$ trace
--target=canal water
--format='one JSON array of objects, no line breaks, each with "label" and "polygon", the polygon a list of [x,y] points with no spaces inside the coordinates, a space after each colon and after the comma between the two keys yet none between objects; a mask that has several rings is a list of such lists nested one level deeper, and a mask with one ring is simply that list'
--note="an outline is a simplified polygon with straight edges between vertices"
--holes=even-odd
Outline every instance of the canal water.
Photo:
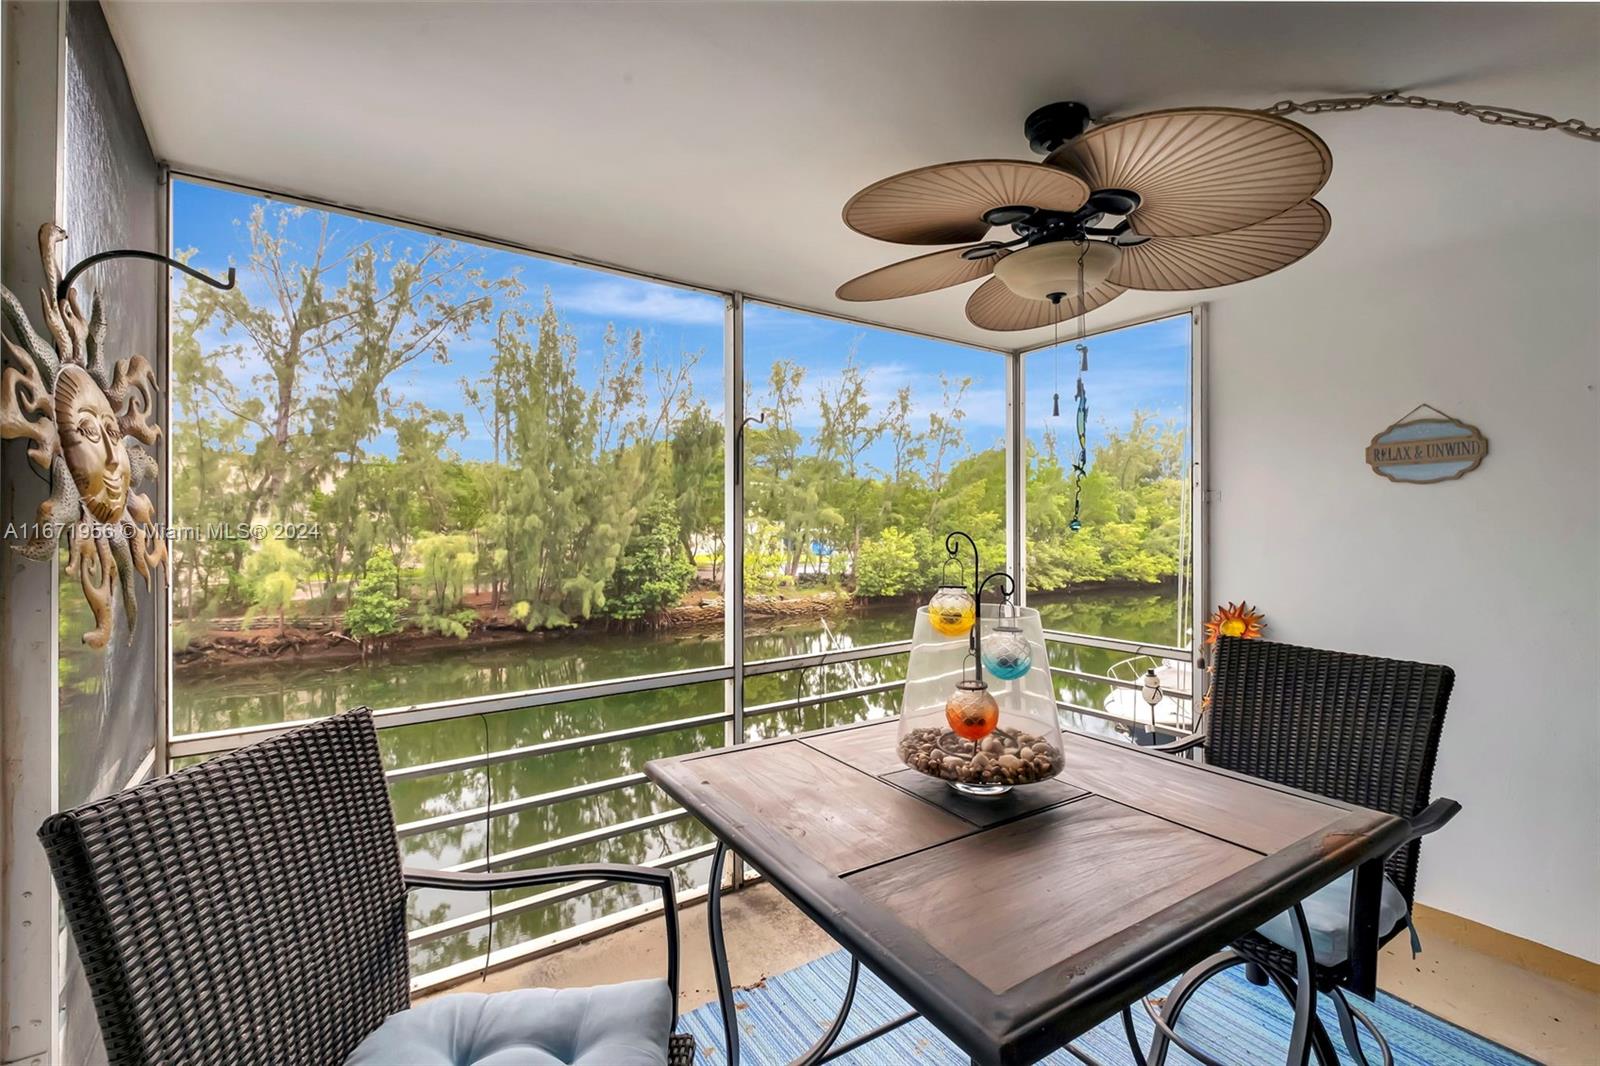
[{"label": "canal water", "polygon": [[[723,660],[721,627],[627,633],[588,630],[542,639],[403,652],[360,662],[328,663],[271,661],[179,670],[174,683],[174,732],[178,734],[318,717],[359,705],[381,708],[719,665]],[[724,706],[721,681],[385,730],[381,735],[386,766],[403,767],[715,712]],[[654,758],[723,745],[729,738],[719,724],[392,783],[390,791],[397,822],[409,822],[630,774]],[[459,827],[407,835],[401,841],[407,864],[430,867],[480,860],[671,809],[673,803],[651,784],[641,784]],[[1048,628],[1166,644],[1176,643],[1174,595],[1166,589],[1077,593],[1032,599]],[[747,624],[746,660],[820,653],[910,637],[912,606],[881,604],[785,624]],[[754,677],[746,681],[746,706],[900,679],[906,662],[903,655]],[[651,892],[631,886],[615,886],[496,919],[492,939],[496,950],[649,900]],[[594,861],[638,862],[686,850],[711,840],[698,823],[685,819],[505,866]],[[751,717],[746,725],[749,740],[895,714],[898,691]],[[489,931],[483,928],[414,947],[413,964],[421,973],[476,957],[483,952]],[[410,903],[413,929],[484,908],[486,900],[466,894],[414,893]],[[1124,655],[1096,649],[1053,646],[1054,664],[1102,674]],[[1058,686],[1064,700],[1099,708],[1110,687],[1069,680]],[[680,888],[705,883],[707,859],[679,866]],[[495,894],[497,911],[532,892]]]}]

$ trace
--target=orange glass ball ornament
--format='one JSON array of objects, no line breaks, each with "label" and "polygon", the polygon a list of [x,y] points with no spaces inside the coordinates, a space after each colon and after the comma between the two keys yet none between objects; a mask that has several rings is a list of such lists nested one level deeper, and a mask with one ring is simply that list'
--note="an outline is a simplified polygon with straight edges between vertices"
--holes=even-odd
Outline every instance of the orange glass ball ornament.
[{"label": "orange glass ball ornament", "polygon": [[962,681],[948,701],[946,707],[947,722],[954,733],[965,739],[974,741],[981,740],[995,730],[998,724],[999,710],[998,704],[981,681]]}]

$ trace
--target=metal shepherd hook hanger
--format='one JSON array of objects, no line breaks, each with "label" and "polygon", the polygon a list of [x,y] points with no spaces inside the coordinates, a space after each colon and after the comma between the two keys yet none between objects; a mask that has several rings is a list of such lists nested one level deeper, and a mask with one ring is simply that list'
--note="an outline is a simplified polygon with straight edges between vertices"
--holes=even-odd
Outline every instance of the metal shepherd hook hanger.
[{"label": "metal shepherd hook hanger", "polygon": [[120,249],[101,252],[89,256],[72,266],[60,279],[55,296],[58,303],[65,300],[75,279],[88,268],[104,261],[120,258],[137,258],[161,263],[195,278],[217,289],[230,290],[236,286],[236,267],[228,267],[226,282],[221,281],[164,254],[137,249]]},{"label": "metal shepherd hook hanger", "polygon": [[965,540],[973,552],[973,595],[975,616],[969,635],[969,647],[974,657],[978,681],[982,680],[981,634],[982,623],[981,611],[983,590],[993,581],[999,578],[1002,603],[1014,600],[1016,590],[1014,581],[1006,571],[996,571],[986,576],[982,576],[980,556],[974,540],[970,535],[962,531],[954,531],[947,534],[945,544],[948,556],[959,561],[959,540]]}]

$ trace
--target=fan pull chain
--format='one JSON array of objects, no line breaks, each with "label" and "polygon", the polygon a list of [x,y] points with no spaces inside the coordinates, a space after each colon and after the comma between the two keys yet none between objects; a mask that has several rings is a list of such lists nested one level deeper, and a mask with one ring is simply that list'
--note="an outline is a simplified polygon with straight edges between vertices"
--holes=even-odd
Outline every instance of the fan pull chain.
[{"label": "fan pull chain", "polygon": [[1079,324],[1077,349],[1080,356],[1080,366],[1076,384],[1076,424],[1078,440],[1078,455],[1073,467],[1073,509],[1068,528],[1075,532],[1081,529],[1081,506],[1082,482],[1086,474],[1087,459],[1086,438],[1088,405],[1083,375],[1088,369],[1088,347],[1086,343],[1086,297],[1084,277],[1084,259],[1088,252],[1088,244],[1084,241],[1077,264],[1078,300],[1078,316]]},{"label": "fan pull chain", "polygon": [[[1053,362],[1053,392],[1052,417],[1060,418],[1059,375],[1059,311],[1054,314],[1052,350]],[[1055,307],[1059,308],[1059,298],[1052,301]]]}]

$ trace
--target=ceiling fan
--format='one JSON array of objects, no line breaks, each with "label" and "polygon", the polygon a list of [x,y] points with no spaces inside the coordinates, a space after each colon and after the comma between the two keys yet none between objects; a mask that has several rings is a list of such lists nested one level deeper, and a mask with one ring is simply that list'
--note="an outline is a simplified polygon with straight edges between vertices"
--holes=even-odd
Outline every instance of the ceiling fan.
[{"label": "ceiling fan", "polygon": [[[1232,108],[1189,108],[1155,111],[1094,125],[1084,104],[1066,101],[1039,108],[1023,124],[1031,146],[1044,161],[972,160],[919,168],[875,182],[852,197],[842,211],[846,226],[874,239],[913,245],[960,245],[888,265],[852,279],[836,290],[840,300],[865,301],[901,298],[989,277],[967,300],[966,315],[975,326],[998,331],[1033,329],[1085,314],[1130,289],[1177,291],[1218,287],[1265,275],[1293,263],[1317,247],[1330,229],[1330,215],[1313,197],[1331,174],[1331,153],[1322,140],[1303,126],[1273,114]],[[1010,229],[1010,239],[994,239],[995,229]]]}]

